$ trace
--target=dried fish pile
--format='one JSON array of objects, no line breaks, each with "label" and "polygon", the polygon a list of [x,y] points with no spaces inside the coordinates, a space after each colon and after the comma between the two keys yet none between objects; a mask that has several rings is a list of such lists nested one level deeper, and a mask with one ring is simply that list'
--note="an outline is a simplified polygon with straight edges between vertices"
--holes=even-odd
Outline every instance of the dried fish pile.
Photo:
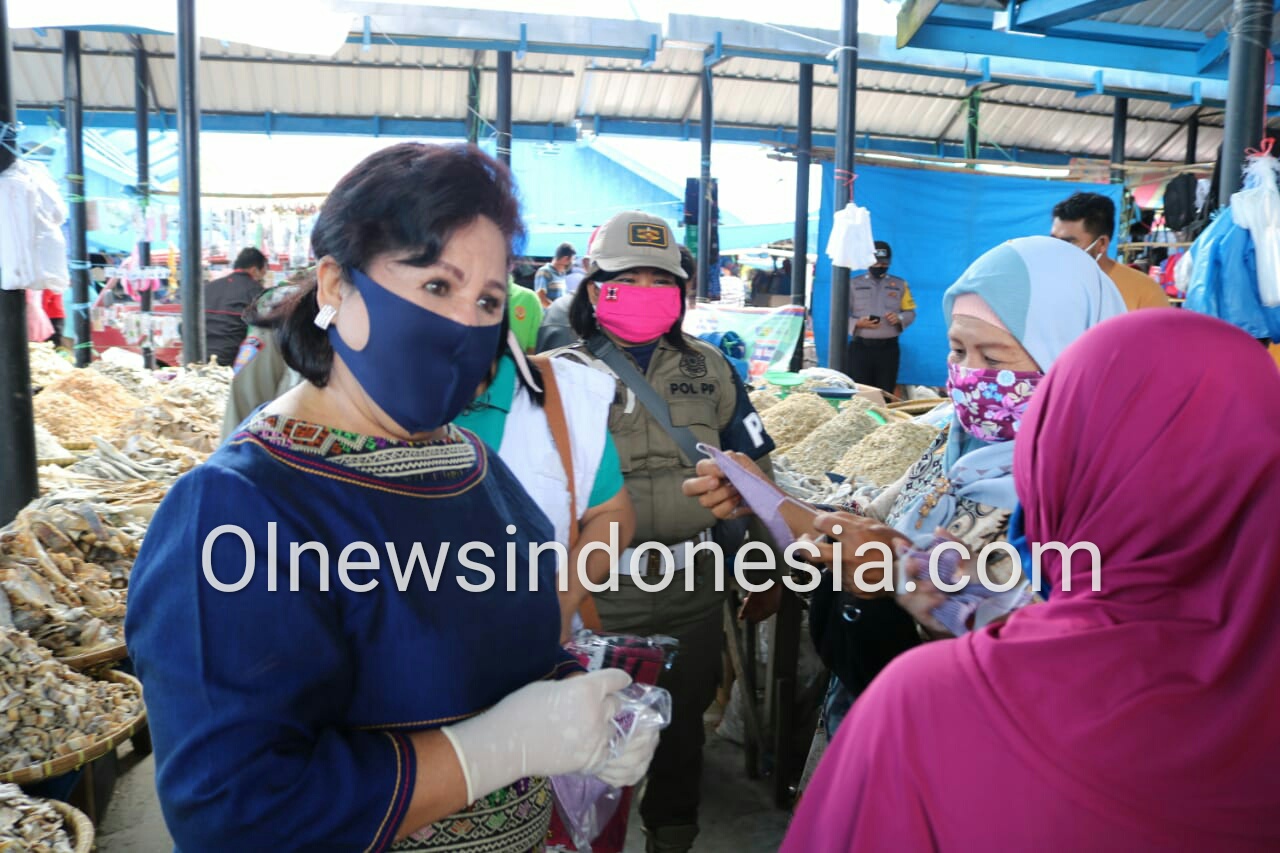
[{"label": "dried fish pile", "polygon": [[9,527],[0,532],[0,588],[4,593],[7,613],[0,613],[0,622],[27,633],[50,650],[66,656],[120,641],[126,604],[128,578],[150,513],[131,513],[128,507],[114,508],[68,497],[43,498],[25,508]]},{"label": "dried fish pile", "polygon": [[45,392],[61,392],[93,407],[120,412],[126,415],[141,402],[139,398],[129,393],[122,384],[114,379],[91,370],[73,370],[59,378],[45,388]]},{"label": "dried fish pile", "polygon": [[[161,482],[171,482],[191,467],[195,462],[188,460],[167,459],[163,456],[155,456],[137,449],[136,444],[132,452],[120,449],[114,444],[96,436],[92,439],[96,449],[94,453],[81,459],[70,467],[73,472],[106,480],[149,480]],[[162,448],[156,440],[148,440],[149,444],[157,450]]]},{"label": "dried fish pile", "polygon": [[819,426],[836,416],[836,410],[821,397],[810,393],[793,393],[760,416],[779,453],[785,453],[792,447],[800,442]]},{"label": "dried fish pile", "polygon": [[865,479],[882,486],[891,484],[900,478],[917,461],[933,442],[939,431],[932,426],[912,421],[897,421],[888,424],[874,431],[852,448],[837,462],[832,472],[847,477]]},{"label": "dried fish pile", "polygon": [[83,750],[138,717],[142,710],[141,695],[129,684],[96,680],[68,668],[23,633],[10,629],[0,629],[0,730],[0,772],[9,772]]},{"label": "dried fish pile", "polygon": [[778,486],[790,496],[809,503],[842,506],[849,502],[855,488],[852,482],[835,483],[825,476],[819,477],[809,477],[794,469],[785,456],[774,460],[774,479]]},{"label": "dried fish pile", "polygon": [[31,381],[34,385],[43,387],[75,369],[66,359],[59,355],[51,343],[28,343],[28,352],[30,365]]},{"label": "dried fish pile", "polygon": [[36,422],[46,428],[62,442],[86,445],[96,436],[110,435],[121,423],[126,421],[141,404],[140,400],[127,392],[119,382],[90,370],[73,370],[47,385],[33,400]]},{"label": "dried fish pile", "polygon": [[749,392],[749,398],[752,405],[757,412],[762,413],[781,402],[781,401],[775,392],[766,388]]},{"label": "dried fish pile", "polygon": [[144,369],[115,361],[100,359],[93,362],[91,366],[93,370],[116,381],[131,394],[140,399],[146,399],[156,382],[151,373]]},{"label": "dried fish pile", "polygon": [[57,460],[69,458],[72,454],[61,445],[57,438],[40,424],[35,424],[36,449],[37,459],[41,461],[48,460]]},{"label": "dried fish pile", "polygon": [[157,385],[152,391],[149,401],[132,412],[132,417],[120,425],[114,437],[122,440],[137,434],[157,436],[206,454],[213,452],[218,446],[232,372],[230,368],[210,363],[184,367],[171,381]]},{"label": "dried fish pile", "polygon": [[19,786],[3,782],[0,786],[0,851],[28,851],[32,853],[74,853],[74,845],[65,827],[62,816],[48,801],[27,796]]},{"label": "dried fish pile", "polygon": [[170,485],[144,480],[117,481],[106,480],[75,474],[68,469],[54,466],[42,466],[39,471],[42,500],[65,502],[69,500],[90,501],[101,507],[113,510],[126,508],[133,512],[154,508],[163,499]]},{"label": "dried fish pile", "polygon": [[845,404],[838,415],[822,424],[786,453],[787,460],[797,472],[812,478],[825,479],[825,473],[834,470],[837,463],[851,448],[880,426],[879,422],[866,413],[870,403],[862,399],[854,399]]},{"label": "dried fish pile", "polygon": [[34,396],[33,404],[36,423],[46,428],[64,444],[84,446],[90,444],[93,436],[111,434],[129,413],[120,414],[97,408],[79,401],[64,393],[46,390]]}]

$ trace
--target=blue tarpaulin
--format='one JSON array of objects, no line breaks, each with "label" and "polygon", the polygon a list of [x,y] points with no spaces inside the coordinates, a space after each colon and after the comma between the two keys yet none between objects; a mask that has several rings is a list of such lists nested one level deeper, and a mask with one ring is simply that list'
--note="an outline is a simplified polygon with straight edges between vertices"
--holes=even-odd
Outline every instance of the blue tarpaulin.
[{"label": "blue tarpaulin", "polygon": [[[1120,206],[1122,186],[1086,184],[984,174],[965,171],[949,172],[859,165],[855,187],[855,202],[871,212],[874,239],[887,241],[894,247],[891,273],[906,279],[917,304],[917,321],[903,334],[899,381],[905,384],[945,385],[948,341],[941,306],[943,292],[977,256],[1008,239],[1050,232],[1053,205],[1077,191],[1097,192],[1112,198]],[[830,306],[831,262],[824,252],[832,226],[834,174],[832,163],[823,165],[823,190],[818,243],[813,248],[820,253],[812,290],[813,323],[819,363],[828,365],[827,350]]]}]

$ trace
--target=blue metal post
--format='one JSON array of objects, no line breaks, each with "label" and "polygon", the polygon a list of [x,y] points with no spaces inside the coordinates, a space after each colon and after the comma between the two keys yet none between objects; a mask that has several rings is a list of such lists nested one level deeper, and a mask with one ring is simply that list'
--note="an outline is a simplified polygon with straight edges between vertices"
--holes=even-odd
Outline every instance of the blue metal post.
[{"label": "blue metal post", "polygon": [[[149,176],[149,117],[148,113],[149,71],[146,51],[138,35],[134,54],[135,66],[135,140],[138,202],[142,210],[142,232],[138,235],[137,250],[139,267],[144,268],[151,265],[150,244],[147,232],[150,197]],[[150,370],[156,367],[151,328],[154,293],[149,288],[142,291],[140,307],[145,334],[142,344],[142,353],[145,367]]]},{"label": "blue metal post", "polygon": [[63,35],[63,72],[67,157],[67,178],[69,198],[69,245],[73,327],[76,340],[75,361],[78,367],[87,367],[92,359],[91,333],[88,308],[89,296],[89,272],[86,265],[88,254],[87,250],[81,61],[80,32],[66,29]]},{"label": "blue metal post", "polygon": [[497,126],[497,158],[510,166],[511,160],[512,132],[512,95],[513,57],[511,51],[498,51],[496,120]]},{"label": "blue metal post", "polygon": [[1242,187],[1245,149],[1259,145],[1265,126],[1265,110],[1264,97],[1266,52],[1270,41],[1274,0],[1234,0],[1232,17],[1233,25],[1230,43],[1228,92],[1221,159],[1219,201],[1221,207],[1229,206],[1231,196]]},{"label": "blue metal post", "polygon": [[[795,220],[794,224],[791,293],[791,304],[803,306],[806,302],[809,193],[812,135],[813,65],[805,63],[799,66],[797,125]],[[795,373],[802,368],[805,335],[801,334],[793,353],[790,368]]]},{"label": "blue metal post", "polygon": [[711,196],[712,192],[710,167],[713,130],[713,77],[711,67],[703,69],[701,88],[701,144],[699,194],[699,214],[697,238],[697,295],[700,300],[706,300],[712,265],[717,260],[709,257],[711,253],[712,213]]},{"label": "blue metal post", "polygon": [[195,0],[178,0],[178,25],[176,57],[178,69],[177,118],[179,139],[180,181],[179,185],[182,325],[183,358],[186,363],[203,362],[206,358],[205,322],[202,265],[202,236],[199,179],[199,142],[200,122],[197,84],[198,80],[199,41],[196,30]]},{"label": "blue metal post", "polygon": [[1128,99],[1124,97],[1115,97],[1114,102],[1113,125],[1113,141],[1111,159],[1112,164],[1111,183],[1123,183],[1125,179],[1123,167],[1126,161],[1128,108]]},{"label": "blue metal post", "polygon": [[[838,110],[835,158],[836,180],[833,210],[840,211],[854,199],[853,182],[855,165],[857,73],[858,52],[858,0],[844,0],[840,47],[838,57]],[[828,344],[828,367],[845,372],[848,331],[850,270],[833,264],[832,271]]]}]

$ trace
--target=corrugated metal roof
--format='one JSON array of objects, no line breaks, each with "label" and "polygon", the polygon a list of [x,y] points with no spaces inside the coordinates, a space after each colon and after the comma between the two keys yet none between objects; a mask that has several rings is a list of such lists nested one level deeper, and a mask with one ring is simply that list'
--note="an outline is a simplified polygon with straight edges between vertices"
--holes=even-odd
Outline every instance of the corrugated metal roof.
[{"label": "corrugated metal roof", "polygon": [[[1232,0],[1144,0],[1089,18],[1099,21],[1200,32],[1212,35],[1227,27],[1231,18]],[[999,0],[945,0],[952,5],[981,8],[1001,9],[1007,5]],[[1280,32],[1273,23],[1273,32]],[[1280,22],[1280,15],[1276,15],[1276,22]]]},{"label": "corrugated metal roof", "polygon": [[[205,39],[202,43],[199,95],[203,111],[224,113],[407,117],[460,121],[467,116],[468,71],[475,62],[481,66],[480,114],[490,122],[495,114],[496,58],[494,52],[400,44],[346,45],[333,58],[316,59]],[[578,119],[588,126],[594,117],[677,122],[700,120],[703,51],[672,45],[660,50],[649,68],[637,60],[531,53],[515,61],[513,111],[515,121],[570,126]],[[1071,92],[1016,85],[985,86],[981,96],[980,137],[1005,147],[1082,153],[1103,158],[1110,156],[1112,97],[1077,97]],[[859,72],[857,132],[918,140],[960,142],[964,134],[963,100],[969,90],[962,79],[866,70]],[[767,128],[795,128],[797,64],[790,62],[732,57],[715,67],[715,106],[717,123]],[[126,34],[87,31],[82,34],[86,109],[131,111],[134,104],[132,41]],[[60,105],[62,100],[61,33],[14,30],[14,95],[21,107]],[[1182,159],[1185,143],[1181,127],[1194,110],[1174,110],[1159,101],[1130,100],[1128,157]],[[1228,0],[1150,0],[1112,14],[1111,19],[1165,26],[1210,27]],[[175,109],[176,74],[173,37],[150,34],[141,38],[149,53],[156,104],[167,111]],[[814,127],[821,132],[835,130],[838,109],[835,71],[821,64],[814,69]],[[1211,159],[1221,139],[1219,110],[1202,110],[1198,159]],[[985,5],[974,0],[959,0],[965,5]]]}]

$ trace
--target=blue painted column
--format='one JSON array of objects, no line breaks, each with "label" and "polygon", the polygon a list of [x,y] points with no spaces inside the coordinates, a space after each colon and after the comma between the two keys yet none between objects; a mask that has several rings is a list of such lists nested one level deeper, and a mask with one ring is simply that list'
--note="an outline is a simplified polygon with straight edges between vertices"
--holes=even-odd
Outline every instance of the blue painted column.
[{"label": "blue painted column", "polygon": [[77,367],[87,367],[93,359],[88,305],[89,299],[89,280],[86,226],[85,183],[80,32],[66,29],[63,33],[63,72],[69,221],[68,226],[71,288],[72,296],[71,314],[76,342],[75,360]]},{"label": "blue painted column", "polygon": [[[858,52],[858,0],[844,0],[840,47],[838,55],[838,113],[835,158],[835,175],[834,212],[840,211],[854,199],[853,182],[855,165],[857,74]],[[832,272],[828,337],[828,366],[847,373],[846,360],[850,269],[834,266]]]},{"label": "blue painted column", "polygon": [[704,68],[701,83],[700,151],[699,212],[697,239],[697,296],[700,302],[707,298],[712,266],[718,259],[711,259],[711,230],[714,226],[712,219],[711,151],[713,134],[713,76],[711,68]]},{"label": "blue painted column", "polygon": [[180,170],[179,199],[182,324],[183,358],[186,363],[203,362],[206,358],[204,300],[202,266],[202,230],[199,179],[199,140],[200,124],[198,90],[199,41],[196,30],[195,0],[178,0],[178,30],[176,42],[176,56],[178,72],[177,113]]}]

